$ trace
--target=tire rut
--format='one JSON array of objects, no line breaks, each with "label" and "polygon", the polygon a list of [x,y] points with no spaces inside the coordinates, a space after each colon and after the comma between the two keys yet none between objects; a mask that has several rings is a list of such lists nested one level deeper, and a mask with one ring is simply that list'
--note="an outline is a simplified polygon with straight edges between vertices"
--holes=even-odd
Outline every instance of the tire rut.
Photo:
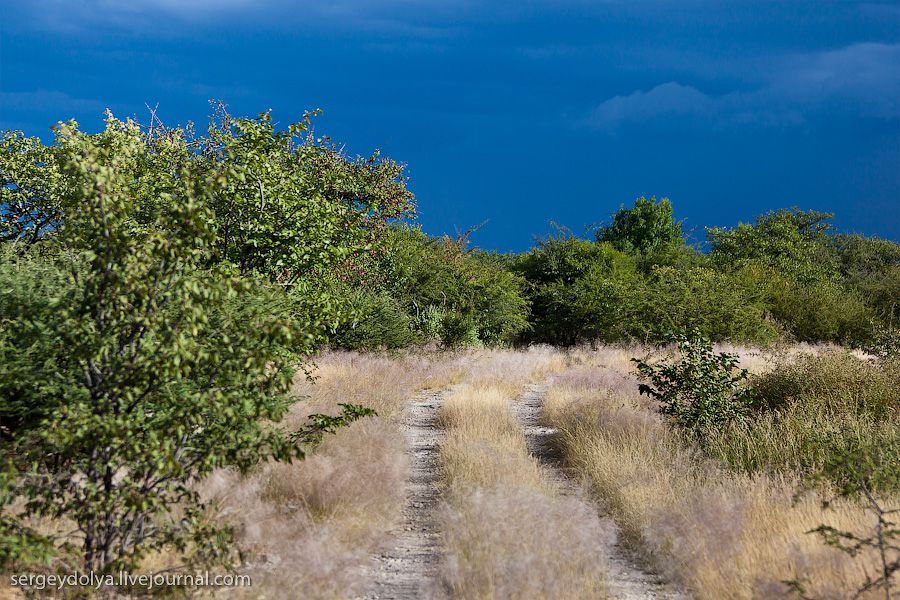
[{"label": "tire rut", "polygon": [[407,483],[407,496],[399,526],[394,530],[393,545],[376,557],[369,573],[371,583],[369,593],[362,597],[368,600],[382,599],[403,600],[415,600],[439,597],[438,569],[443,556],[436,514],[439,503],[439,495],[437,486],[439,445],[443,434],[435,423],[445,392],[426,391],[412,400],[406,407],[401,426],[407,442],[407,451],[410,462],[410,474]]},{"label": "tire rut", "polygon": [[[582,491],[567,474],[563,464],[563,459],[552,442],[552,437],[558,430],[541,425],[544,397],[550,383],[528,385],[524,394],[513,403],[513,408],[523,427],[529,450],[558,484],[562,494],[567,495],[583,496]],[[617,541],[610,546],[608,553],[608,585],[610,597],[619,600],[687,600],[688,596],[676,590],[665,582],[660,577],[641,568]],[[602,519],[607,522],[616,532],[618,529],[609,517],[601,515]]]}]

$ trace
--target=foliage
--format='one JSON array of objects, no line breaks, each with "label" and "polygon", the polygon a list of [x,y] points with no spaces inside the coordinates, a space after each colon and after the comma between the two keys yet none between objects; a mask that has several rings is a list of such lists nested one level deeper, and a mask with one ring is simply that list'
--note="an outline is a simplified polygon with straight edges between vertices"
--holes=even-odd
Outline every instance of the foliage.
[{"label": "foliage", "polygon": [[883,361],[900,362],[900,331],[891,326],[886,327],[876,324],[873,328],[873,333],[870,339],[861,345],[861,349]]},{"label": "foliage", "polygon": [[55,357],[65,358],[67,341],[62,333],[63,314],[55,310],[59,297],[77,301],[77,291],[70,283],[65,273],[54,261],[28,255],[16,255],[9,247],[0,248],[0,399],[0,439],[9,442],[16,433],[32,429],[61,402],[62,392],[57,377]]},{"label": "foliage", "polygon": [[858,293],[830,280],[805,283],[791,280],[775,272],[769,281],[769,300],[773,316],[795,340],[812,342],[829,341],[840,343],[857,343],[871,336],[874,314]]},{"label": "foliage", "polygon": [[828,248],[838,262],[843,282],[852,289],[857,290],[860,296],[864,298],[882,324],[888,326],[900,322],[900,244],[892,241],[865,237],[858,235],[838,234],[828,238]]},{"label": "foliage", "polygon": [[[294,437],[275,426],[293,400],[288,393],[296,364],[324,342],[324,333],[350,315],[327,281],[342,277],[356,253],[373,250],[377,223],[395,214],[376,199],[404,193],[397,170],[380,162],[349,163],[330,149],[293,147],[287,134],[275,133],[266,114],[256,120],[231,120],[202,141],[189,139],[188,131],[157,128],[152,133],[108,115],[106,129],[98,135],[83,134],[73,122],[57,127],[55,145],[47,149],[7,133],[8,149],[0,158],[7,209],[1,214],[5,235],[12,245],[0,253],[0,384],[5,457],[12,459],[3,472],[2,557],[6,560],[34,560],[39,539],[27,526],[30,518],[70,519],[81,557],[70,567],[104,571],[134,567],[147,553],[165,546],[199,561],[228,560],[228,531],[207,522],[192,483],[219,466],[250,467],[264,458],[302,458],[305,443],[368,412],[348,405],[338,417],[317,416]],[[13,514],[5,508],[12,496],[25,499],[24,512]],[[26,210],[7,208],[25,198],[34,205]],[[53,213],[52,226],[41,215]],[[332,172],[319,164],[330,159]]]},{"label": "foliage", "polygon": [[753,225],[740,223],[735,229],[710,228],[706,230],[710,244],[712,259],[723,268],[733,269],[754,261],[773,268],[791,280],[803,284],[835,279],[838,274],[837,266],[824,247],[827,231],[831,228],[827,222],[834,215],[816,211],[805,211],[794,208],[790,210],[781,209],[758,217]]},{"label": "foliage", "polygon": [[753,284],[757,275],[750,266],[735,273],[723,273],[707,267],[698,267],[683,269],[663,266],[654,268],[648,278],[645,292],[642,297],[641,323],[650,339],[663,339],[668,331],[695,329],[702,335],[715,341],[747,342],[764,345],[774,341],[779,335],[778,325],[770,316],[770,311],[760,287]]},{"label": "foliage", "polygon": [[279,132],[275,131],[271,115],[267,112],[254,119],[235,119],[220,107],[209,128],[208,137],[193,142],[203,146],[196,159],[204,173],[217,173],[220,183],[211,197],[217,228],[215,257],[234,267],[240,274],[263,273],[272,281],[289,283],[303,277],[321,278],[361,253],[370,250],[374,235],[382,233],[388,220],[409,215],[412,210],[412,196],[405,188],[401,166],[375,155],[366,160],[349,161],[334,148],[313,143],[310,137],[297,139],[311,128],[311,115]]},{"label": "foliage", "polygon": [[688,334],[678,334],[671,337],[677,346],[680,357],[678,361],[650,363],[645,359],[633,359],[642,378],[650,382],[639,386],[640,394],[645,394],[660,402],[660,412],[672,418],[675,423],[702,435],[708,430],[719,430],[745,414],[753,397],[753,389],[746,386],[747,370],[738,368],[738,356],[731,354],[714,352],[712,343],[695,330]]},{"label": "foliage", "polygon": [[295,446],[303,447],[317,444],[321,442],[325,434],[335,433],[340,428],[346,426],[363,417],[377,415],[375,411],[369,408],[354,404],[346,403],[337,403],[341,410],[340,414],[334,416],[316,413],[308,416],[308,423],[298,430],[291,433],[289,438]]},{"label": "foliage", "polygon": [[671,202],[665,198],[658,201],[654,198],[639,197],[631,208],[623,207],[613,215],[612,223],[599,229],[596,234],[597,242],[611,242],[618,250],[646,254],[664,247],[683,246],[681,224],[673,219]]},{"label": "foliage", "polygon": [[444,346],[451,348],[470,346],[476,346],[480,344],[478,328],[474,318],[454,312],[450,312],[445,314],[441,322],[439,333],[440,340]]},{"label": "foliage", "polygon": [[661,340],[672,330],[698,328],[705,336],[718,340],[726,339],[768,343],[778,336],[777,326],[769,316],[764,296],[757,287],[746,283],[746,273],[722,273],[706,267],[653,266],[649,273],[641,270],[640,259],[615,249],[610,243],[593,243],[571,237],[557,237],[541,241],[538,247],[522,257],[515,267],[528,281],[528,291],[532,301],[532,331],[530,338],[537,341],[567,345],[588,341]]},{"label": "foliage", "polygon": [[836,258],[842,277],[851,282],[863,279],[900,263],[900,246],[897,242],[870,237],[866,237],[856,234],[836,234],[828,237],[827,244],[830,251]]},{"label": "foliage", "polygon": [[631,331],[629,324],[633,322],[632,311],[635,304],[630,300],[640,287],[640,279],[634,258],[613,248],[610,244],[597,244],[563,234],[540,241],[537,248],[520,257],[514,268],[528,281],[528,293],[531,299],[532,331],[529,337],[535,341],[566,345],[597,339],[609,340],[620,339]]},{"label": "foliage", "polygon": [[0,241],[11,242],[15,245],[32,245],[57,226],[61,215],[61,207],[51,191],[65,185],[58,169],[53,151],[41,144],[39,138],[28,138],[20,131],[4,131],[0,140]]},{"label": "foliage", "polygon": [[696,328],[710,340],[744,342],[766,345],[778,339],[863,345],[873,340],[875,332],[891,327],[900,304],[900,268],[896,243],[830,233],[830,214],[796,209],[774,211],[733,229],[707,229],[711,250],[707,256],[684,244],[678,224],[671,219],[671,204],[641,198],[633,208],[619,210],[613,224],[600,230],[595,244],[564,233],[539,242],[538,246],[513,262],[511,268],[525,277],[531,304],[531,330],[525,339],[564,345],[598,341],[661,340],[670,331]]},{"label": "foliage", "polygon": [[465,247],[464,241],[447,238],[429,238],[418,230],[406,227],[391,227],[388,232],[387,250],[374,261],[371,270],[381,291],[405,311],[423,341],[439,338],[450,345],[484,343],[494,345],[509,345],[527,326],[528,303],[522,291],[523,280],[508,270],[499,255],[470,250]]},{"label": "foliage", "polygon": [[8,570],[16,563],[34,564],[48,561],[54,554],[53,542],[46,536],[38,533],[22,525],[21,520],[14,515],[10,515],[10,507],[16,499],[16,481],[18,473],[13,465],[6,465],[4,469],[0,470],[0,569]]},{"label": "foliage", "polygon": [[368,349],[396,349],[408,347],[418,342],[420,338],[416,331],[416,323],[396,300],[384,293],[375,293],[362,290],[352,290],[350,303],[356,312],[356,317],[340,326],[330,338],[329,342],[333,347],[357,350]]}]

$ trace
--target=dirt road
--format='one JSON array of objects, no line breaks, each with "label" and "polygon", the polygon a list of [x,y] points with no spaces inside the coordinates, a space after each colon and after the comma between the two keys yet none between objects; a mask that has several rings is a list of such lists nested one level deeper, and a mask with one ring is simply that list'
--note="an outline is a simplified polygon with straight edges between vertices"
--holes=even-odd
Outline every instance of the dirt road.
[{"label": "dirt road", "polygon": [[[523,426],[530,452],[538,459],[551,476],[559,483],[562,493],[584,498],[583,492],[566,473],[563,467],[561,458],[555,450],[551,442],[555,430],[542,426],[540,418],[547,384],[527,386],[525,393],[513,403],[513,408]],[[686,596],[669,587],[657,576],[641,568],[617,542],[613,541],[608,549],[608,586],[611,598],[619,600],[685,600]],[[611,528],[615,529],[615,525],[605,516]]]},{"label": "dirt road", "polygon": [[436,425],[437,413],[443,398],[443,392],[426,391],[407,406],[401,425],[406,440],[410,462],[410,477],[407,487],[407,498],[400,524],[394,536],[394,546],[377,557],[371,575],[372,587],[365,599],[418,600],[441,598],[438,572],[442,555],[436,521],[439,498],[437,489],[439,445],[442,433]]}]

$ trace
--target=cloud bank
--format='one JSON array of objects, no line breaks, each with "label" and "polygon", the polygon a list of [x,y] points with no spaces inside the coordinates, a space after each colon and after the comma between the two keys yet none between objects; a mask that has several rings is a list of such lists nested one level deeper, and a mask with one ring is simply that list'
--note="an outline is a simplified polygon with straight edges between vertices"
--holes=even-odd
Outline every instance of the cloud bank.
[{"label": "cloud bank", "polygon": [[786,56],[771,66],[767,81],[757,88],[710,95],[687,83],[669,81],[650,88],[608,98],[595,107],[582,122],[590,128],[613,132],[632,124],[654,122],[692,126],[702,121],[717,127],[752,125],[781,127],[800,124],[819,113],[845,112],[864,117],[891,120],[900,116],[900,44],[860,43],[835,50]]}]

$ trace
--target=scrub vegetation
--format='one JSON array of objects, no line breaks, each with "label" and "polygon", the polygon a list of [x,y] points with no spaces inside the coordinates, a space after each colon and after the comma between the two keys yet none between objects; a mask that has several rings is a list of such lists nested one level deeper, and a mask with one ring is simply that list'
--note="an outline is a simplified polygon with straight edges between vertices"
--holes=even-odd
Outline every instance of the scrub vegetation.
[{"label": "scrub vegetation", "polygon": [[[240,119],[216,103],[206,131],[107,117],[103,131],[87,134],[74,121],[56,125],[51,145],[10,130],[0,137],[0,532],[1,597],[42,597],[47,591],[11,585],[8,574],[166,573],[202,570],[251,576],[251,588],[65,588],[59,598],[107,597],[372,598],[374,579],[389,576],[400,525],[427,513],[440,538],[429,594],[453,598],[631,598],[616,580],[626,559],[667,585],[676,598],[889,598],[900,576],[900,333],[900,244],[834,230],[830,214],[790,207],[733,227],[706,229],[704,242],[689,243],[668,199],[639,198],[583,238],[561,229],[521,254],[502,254],[471,247],[469,235],[430,237],[419,229],[403,165],[376,154],[354,158],[314,132],[315,112],[281,130],[268,113]],[[407,504],[419,457],[407,438],[409,405],[424,393],[435,402],[435,461],[438,502],[411,512]],[[526,395],[553,439],[553,465],[533,447],[518,408]]]}]

